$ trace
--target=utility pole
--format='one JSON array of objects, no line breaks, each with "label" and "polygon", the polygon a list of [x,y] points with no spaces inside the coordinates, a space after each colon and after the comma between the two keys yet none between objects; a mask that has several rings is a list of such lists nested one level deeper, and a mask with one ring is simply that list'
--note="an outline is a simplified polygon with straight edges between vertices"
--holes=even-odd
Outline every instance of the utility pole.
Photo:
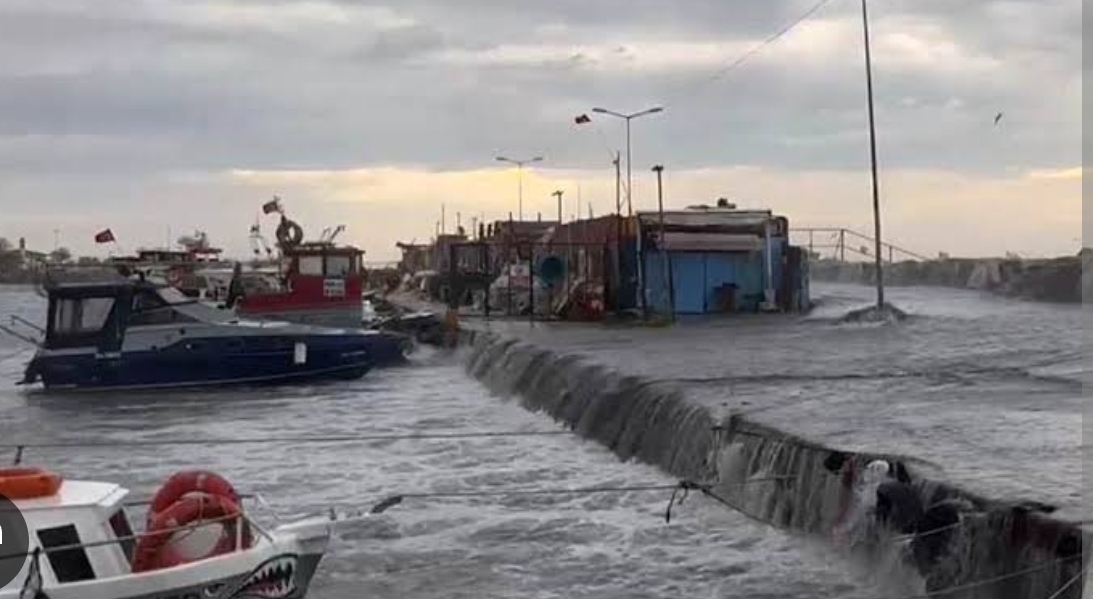
[{"label": "utility pole", "polygon": [[666,296],[671,320],[675,321],[674,284],[669,251],[666,239],[663,199],[663,189],[662,174],[664,169],[663,165],[656,165],[651,169],[656,173],[657,179],[658,208],[659,220],[658,251],[662,254],[663,264],[664,292]]},{"label": "utility pole", "polygon": [[875,227],[875,264],[876,270],[877,304],[878,310],[883,310],[885,301],[884,291],[882,241],[880,210],[880,198],[878,174],[874,100],[872,76],[871,55],[867,0],[862,0],[863,33],[865,54],[869,121],[873,204]]},{"label": "utility pole", "polygon": [[441,211],[440,234],[444,234],[446,231],[446,206],[442,202]]},{"label": "utility pole", "polygon": [[616,313],[620,313],[622,304],[621,283],[622,276],[621,271],[622,233],[623,232],[621,210],[621,153],[617,151],[613,163],[615,168],[616,190],[616,196],[615,200],[616,208],[616,242],[614,262],[614,279],[615,307]]},{"label": "utility pole", "polygon": [[556,197],[557,201],[558,219],[559,227],[563,222],[563,202],[562,200],[564,191],[560,190],[557,190],[551,194]]}]

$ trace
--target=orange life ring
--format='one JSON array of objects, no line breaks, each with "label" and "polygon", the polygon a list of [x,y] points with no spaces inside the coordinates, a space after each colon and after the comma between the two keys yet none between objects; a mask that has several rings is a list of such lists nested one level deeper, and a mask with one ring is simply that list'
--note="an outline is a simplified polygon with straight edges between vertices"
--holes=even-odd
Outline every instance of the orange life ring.
[{"label": "orange life ring", "polygon": [[158,513],[166,509],[190,493],[201,493],[225,497],[234,503],[239,504],[240,499],[233,486],[224,478],[215,472],[200,470],[184,470],[174,474],[162,485],[153,498],[148,510],[148,522],[149,526]]},{"label": "orange life ring", "polygon": [[60,489],[63,480],[60,475],[38,468],[9,468],[0,470],[0,494],[11,500],[29,499],[52,496]]},{"label": "orange life ring", "polygon": [[[145,534],[140,536],[135,548],[131,571],[136,573],[172,567],[191,561],[176,554],[168,545],[171,538],[181,528],[212,520],[222,525],[224,530],[213,549],[200,560],[235,552],[237,531],[242,519],[240,505],[223,496],[206,494],[189,494],[156,515]],[[245,548],[251,544],[245,527],[241,546]]]}]

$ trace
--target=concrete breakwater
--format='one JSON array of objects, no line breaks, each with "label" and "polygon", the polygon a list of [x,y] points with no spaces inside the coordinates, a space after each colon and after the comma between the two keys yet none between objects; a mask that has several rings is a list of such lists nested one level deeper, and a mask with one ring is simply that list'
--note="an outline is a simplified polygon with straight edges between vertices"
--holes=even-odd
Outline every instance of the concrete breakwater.
[{"label": "concrete breakwater", "polygon": [[[896,286],[935,286],[988,291],[1006,297],[1043,301],[1076,303],[1082,301],[1083,295],[1093,293],[1093,250],[1086,248],[1079,255],[1046,260],[996,259],[952,259],[923,262],[909,261],[885,265],[885,283]],[[866,284],[875,284],[875,265],[871,263],[854,263],[825,260],[811,264],[811,275],[818,281]]]},{"label": "concrete breakwater", "polygon": [[[835,449],[738,415],[719,418],[704,405],[690,400],[684,390],[672,383],[622,373],[581,356],[537,345],[514,336],[470,331],[463,336],[468,348],[467,371],[498,394],[518,399],[528,409],[543,412],[612,450],[622,460],[636,459],[658,466],[674,476],[710,485],[716,495],[744,513],[768,524],[829,540],[847,492],[840,475],[829,468],[832,457],[842,455]],[[960,504],[960,523],[945,530],[929,529],[905,536],[893,533],[857,543],[853,552],[877,568],[893,569],[893,578],[914,579],[918,592],[946,590],[944,597],[1019,599],[1041,597],[1080,598],[1081,584],[1066,585],[1081,572],[1082,531],[1039,512],[1036,506],[1016,506],[969,493],[943,482],[933,481],[913,458],[857,452],[854,457],[859,471],[871,460],[880,458],[905,465],[924,506],[944,500]],[[936,551],[919,552],[924,545]]]}]

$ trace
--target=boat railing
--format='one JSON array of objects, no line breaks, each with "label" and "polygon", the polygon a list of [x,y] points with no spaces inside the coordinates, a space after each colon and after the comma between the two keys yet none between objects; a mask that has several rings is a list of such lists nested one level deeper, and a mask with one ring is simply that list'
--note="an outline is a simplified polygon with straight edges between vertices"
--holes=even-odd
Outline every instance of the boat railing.
[{"label": "boat railing", "polygon": [[[41,547],[22,553],[0,553],[0,561],[17,558],[24,559],[28,557],[35,557],[80,549],[84,550],[93,548],[104,547],[137,541],[143,538],[164,535],[173,535],[179,533],[192,533],[201,528],[216,524],[240,520],[262,537],[273,543],[273,537],[263,528],[241,511],[240,513],[205,519],[198,522],[163,529],[152,532],[135,533],[102,540],[77,543],[46,548]],[[235,551],[246,549],[242,546],[244,527],[240,526],[235,529]],[[138,505],[149,502],[129,502],[124,505]]]}]

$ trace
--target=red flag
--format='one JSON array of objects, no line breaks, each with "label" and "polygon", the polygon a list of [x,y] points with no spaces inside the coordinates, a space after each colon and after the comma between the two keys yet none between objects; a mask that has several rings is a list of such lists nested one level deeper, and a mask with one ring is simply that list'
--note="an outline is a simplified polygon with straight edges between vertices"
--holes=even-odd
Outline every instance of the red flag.
[{"label": "red flag", "polygon": [[586,114],[581,114],[575,118],[575,123],[579,125],[580,124],[586,124],[591,122],[591,118]]},{"label": "red flag", "polygon": [[115,236],[109,228],[97,233],[94,237],[95,243],[107,243],[116,241]]},{"label": "red flag", "polygon": [[264,214],[268,214],[280,211],[279,198],[275,196],[272,200],[263,204],[262,209]]}]

